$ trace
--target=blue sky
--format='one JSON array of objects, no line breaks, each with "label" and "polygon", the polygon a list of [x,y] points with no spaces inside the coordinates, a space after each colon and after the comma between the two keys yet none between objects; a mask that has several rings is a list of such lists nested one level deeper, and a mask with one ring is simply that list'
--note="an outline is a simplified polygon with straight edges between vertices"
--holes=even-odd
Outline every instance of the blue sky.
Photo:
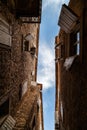
[{"label": "blue sky", "polygon": [[42,16],[40,28],[39,48],[38,66],[38,82],[42,83],[43,85],[43,105],[44,123],[44,130],[54,130],[54,121],[55,103],[55,61],[54,63],[55,56],[54,49],[55,37],[58,33],[59,31],[58,20],[60,12],[62,5],[62,4],[66,3],[66,4],[70,1],[68,0],[43,0],[42,3]]}]

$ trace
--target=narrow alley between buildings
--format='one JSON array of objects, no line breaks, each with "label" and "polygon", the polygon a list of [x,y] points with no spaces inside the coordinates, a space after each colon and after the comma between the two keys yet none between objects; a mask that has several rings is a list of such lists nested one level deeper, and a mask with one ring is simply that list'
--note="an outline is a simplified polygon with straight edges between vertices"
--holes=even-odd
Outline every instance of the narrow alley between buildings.
[{"label": "narrow alley between buildings", "polygon": [[87,130],[87,80],[87,52],[86,54],[87,38],[86,34],[87,28],[87,4],[86,0],[23,0],[0,0],[0,130]]}]

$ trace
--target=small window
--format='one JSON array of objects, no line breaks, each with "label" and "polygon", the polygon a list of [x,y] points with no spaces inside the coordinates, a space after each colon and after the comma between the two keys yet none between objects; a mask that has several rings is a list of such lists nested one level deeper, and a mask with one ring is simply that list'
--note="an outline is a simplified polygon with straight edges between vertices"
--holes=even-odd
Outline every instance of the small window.
[{"label": "small window", "polygon": [[75,55],[79,55],[80,53],[80,32],[79,31],[75,33],[72,33],[70,39],[71,37],[70,42],[70,54],[71,56]]},{"label": "small window", "polygon": [[76,39],[75,37],[74,49],[76,55],[79,55],[80,51],[80,33],[78,31],[75,35]]},{"label": "small window", "polygon": [[7,99],[0,107],[0,117],[3,117],[9,114],[9,99]]},{"label": "small window", "polygon": [[25,41],[24,44],[24,51],[29,51],[29,41]]},{"label": "small window", "polygon": [[22,96],[22,84],[20,84],[19,87],[19,102],[21,100]]}]

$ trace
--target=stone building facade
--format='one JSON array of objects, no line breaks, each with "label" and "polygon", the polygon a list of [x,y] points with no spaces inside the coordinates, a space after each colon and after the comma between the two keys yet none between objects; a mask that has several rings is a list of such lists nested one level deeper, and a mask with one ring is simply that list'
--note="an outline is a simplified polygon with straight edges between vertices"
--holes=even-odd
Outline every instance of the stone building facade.
[{"label": "stone building facade", "polygon": [[87,81],[87,75],[86,77],[87,71],[87,54],[86,52],[87,44],[87,3],[85,0],[70,0],[69,4],[68,6],[64,4],[61,9],[60,15],[58,23],[60,27],[60,31],[58,35],[55,39],[55,56],[56,76],[56,91],[55,120],[55,130],[86,130],[87,128]]},{"label": "stone building facade", "polygon": [[[40,19],[40,18],[39,14],[37,18],[36,14],[32,14],[31,7],[30,5],[28,8],[27,3],[25,8],[23,5],[23,1],[19,1],[19,4],[17,1],[13,0],[14,1],[6,0],[7,1],[1,0],[0,3],[0,125],[1,129],[6,129],[3,127],[5,127],[10,130],[11,129],[19,130],[19,129],[24,130],[28,130],[26,129],[33,130],[39,130],[39,124],[37,123],[39,119],[41,120],[42,119],[37,117],[39,112],[39,115],[41,111],[39,111],[38,102],[39,95],[41,95],[41,88],[37,83],[37,64],[38,60],[39,34],[40,23],[38,19]],[[29,11],[30,15],[25,13]],[[31,0],[29,2],[28,4],[31,5]],[[34,4],[34,9],[37,9]],[[36,2],[42,2],[37,0]],[[41,125],[43,124],[42,121],[41,121]],[[25,3],[29,1],[26,0]],[[39,8],[41,9],[41,4]],[[8,122],[6,126],[6,121]],[[42,99],[41,97],[41,101],[42,103]],[[10,121],[13,120],[13,122]],[[20,9],[25,9],[23,10]],[[18,11],[21,10],[20,12]],[[41,115],[42,117],[42,112]],[[10,117],[11,119],[8,118]]]}]

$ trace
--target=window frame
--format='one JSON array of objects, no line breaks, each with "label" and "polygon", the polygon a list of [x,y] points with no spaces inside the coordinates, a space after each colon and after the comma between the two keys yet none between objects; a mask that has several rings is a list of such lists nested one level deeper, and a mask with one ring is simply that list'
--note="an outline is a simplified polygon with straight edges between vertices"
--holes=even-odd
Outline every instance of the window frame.
[{"label": "window frame", "polygon": [[[69,49],[70,47],[69,52],[69,56],[73,56],[76,55],[80,56],[80,51],[81,47],[80,42],[80,26],[79,25],[81,24],[77,24],[73,30],[70,34],[70,45]],[[79,36],[78,37],[78,35],[79,35]]]},{"label": "window frame", "polygon": [[23,50],[25,51],[29,51],[29,41],[25,40],[23,46]]}]

